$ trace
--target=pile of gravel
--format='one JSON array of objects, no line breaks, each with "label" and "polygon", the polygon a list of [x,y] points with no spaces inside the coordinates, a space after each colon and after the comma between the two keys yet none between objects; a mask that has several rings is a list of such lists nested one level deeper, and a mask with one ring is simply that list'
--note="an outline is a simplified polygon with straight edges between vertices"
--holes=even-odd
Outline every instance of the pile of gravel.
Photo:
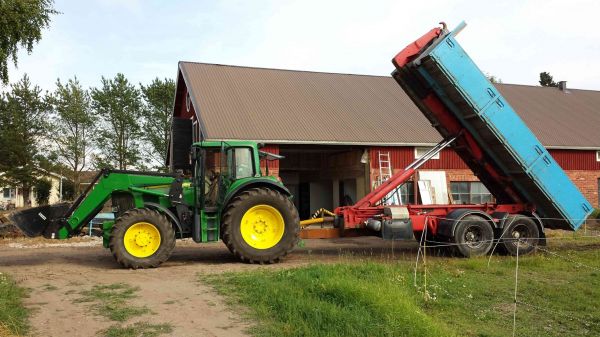
[{"label": "pile of gravel", "polygon": [[10,223],[0,223],[0,238],[11,238],[24,237],[24,234],[14,225]]}]

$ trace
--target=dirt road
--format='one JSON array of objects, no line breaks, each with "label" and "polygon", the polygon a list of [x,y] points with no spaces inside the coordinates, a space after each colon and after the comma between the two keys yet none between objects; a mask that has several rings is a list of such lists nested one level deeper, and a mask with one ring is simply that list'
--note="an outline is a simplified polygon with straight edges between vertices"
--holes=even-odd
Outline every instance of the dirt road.
[{"label": "dirt road", "polygon": [[228,307],[212,288],[198,281],[198,274],[246,270],[260,268],[266,269],[294,267],[312,262],[327,262],[351,258],[355,256],[378,259],[413,255],[417,248],[416,242],[396,243],[373,238],[330,240],[305,240],[305,247],[299,248],[283,263],[269,266],[250,265],[238,262],[221,243],[199,245],[188,242],[179,242],[170,260],[157,269],[139,270],[123,270],[116,264],[108,250],[102,248],[99,241],[90,242],[76,240],[68,245],[47,247],[48,243],[38,241],[18,241],[0,240],[0,272],[10,273],[22,286],[32,289],[26,305],[33,309],[31,320],[34,336],[93,336],[116,323],[98,314],[87,303],[80,303],[81,291],[92,289],[94,285],[121,283],[139,287],[138,297],[131,300],[132,305],[148,307],[152,313],[133,318],[124,323],[147,322],[152,324],[167,323],[172,324],[173,330],[168,336],[244,336],[249,323],[242,320],[240,314]]}]

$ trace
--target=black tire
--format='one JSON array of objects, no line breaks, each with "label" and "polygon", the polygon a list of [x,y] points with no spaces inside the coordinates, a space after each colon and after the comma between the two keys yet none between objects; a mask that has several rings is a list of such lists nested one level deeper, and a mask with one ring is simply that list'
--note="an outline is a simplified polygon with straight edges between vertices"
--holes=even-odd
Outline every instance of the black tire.
[{"label": "black tire", "polygon": [[[250,263],[274,263],[279,262],[295,248],[299,240],[299,216],[297,210],[291,200],[286,196],[275,190],[267,188],[253,188],[242,192],[233,198],[227,206],[223,215],[222,228],[222,237],[223,241],[231,252],[242,261]],[[260,205],[267,205],[276,209],[281,215],[284,222],[283,235],[275,245],[269,248],[263,249],[255,248],[245,241],[242,234],[241,227],[242,218],[247,211],[252,208]]]},{"label": "black tire", "polygon": [[502,229],[503,234],[500,240],[500,245],[506,253],[514,256],[517,255],[517,246],[518,248],[518,254],[521,255],[529,254],[535,250],[539,242],[540,233],[538,226],[534,220],[529,217],[522,215],[510,215],[504,222],[507,227]]},{"label": "black tire", "polygon": [[481,217],[473,215],[469,215],[460,220],[456,226],[452,241],[455,245],[454,247],[456,252],[460,255],[466,257],[481,256],[487,254],[493,246],[494,233],[490,223]]},{"label": "black tire", "polygon": [[[116,220],[110,238],[109,247],[116,261],[124,267],[133,269],[144,268],[153,268],[157,267],[169,258],[175,246],[175,232],[171,223],[165,216],[157,211],[144,208],[142,209],[132,209],[126,212]],[[142,222],[149,223],[157,229],[160,235],[160,243],[157,250],[151,255],[146,257],[137,257],[129,253],[125,246],[125,235],[128,229],[133,225]]]}]

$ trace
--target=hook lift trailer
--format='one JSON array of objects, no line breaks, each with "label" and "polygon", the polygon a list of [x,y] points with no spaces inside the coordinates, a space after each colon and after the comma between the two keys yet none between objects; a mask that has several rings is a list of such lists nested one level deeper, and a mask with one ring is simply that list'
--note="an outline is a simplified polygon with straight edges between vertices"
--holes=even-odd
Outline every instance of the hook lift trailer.
[{"label": "hook lift trailer", "polygon": [[[311,238],[361,235],[367,232],[376,233],[384,239],[420,239],[424,232],[427,240],[452,243],[458,253],[466,257],[487,254],[496,241],[510,254],[526,254],[534,250],[536,245],[545,243],[544,228],[575,230],[579,228],[592,211],[592,206],[585,198],[501,94],[479,69],[455,39],[456,35],[467,25],[463,22],[453,31],[448,31],[444,22],[440,28],[434,28],[399,52],[392,61],[396,69],[392,76],[442,136],[444,140],[410,165],[397,173],[352,206],[339,207],[332,212],[317,212],[314,218],[300,222],[303,227],[321,223],[321,228],[306,228],[300,233],[303,238]],[[496,203],[465,205],[386,205],[386,200],[408,181],[419,167],[447,147],[451,147],[495,197]],[[325,223],[334,223],[326,229]]]},{"label": "hook lift trailer", "polygon": [[[539,244],[544,244],[544,228],[578,229],[592,211],[592,207],[504,98],[464,51],[454,37],[466,26],[462,23],[453,32],[448,31],[445,24],[430,31],[409,45],[393,58],[393,77],[442,136],[444,140],[416,161],[390,178],[352,206],[339,207],[332,212],[319,210],[321,217],[300,221],[289,191],[275,177],[261,176],[260,158],[275,160],[282,157],[260,151],[257,143],[245,141],[217,142],[204,141],[192,143],[191,120],[174,120],[174,159],[182,162],[188,174],[105,170],[100,173],[89,187],[74,203],[37,207],[13,213],[9,218],[27,235],[63,239],[75,235],[99,213],[110,198],[116,220],[103,222],[103,243],[122,266],[130,268],[156,267],[169,258],[178,238],[191,238],[198,243],[222,240],[233,254],[243,261],[262,264],[278,262],[294,249],[299,238],[324,238],[365,235],[374,235],[393,240],[420,238],[453,243],[459,253],[466,257],[487,254],[496,240],[510,254],[531,252]],[[447,147],[451,147],[495,197],[496,203],[465,205],[386,205],[387,196],[396,192],[426,161]]]}]

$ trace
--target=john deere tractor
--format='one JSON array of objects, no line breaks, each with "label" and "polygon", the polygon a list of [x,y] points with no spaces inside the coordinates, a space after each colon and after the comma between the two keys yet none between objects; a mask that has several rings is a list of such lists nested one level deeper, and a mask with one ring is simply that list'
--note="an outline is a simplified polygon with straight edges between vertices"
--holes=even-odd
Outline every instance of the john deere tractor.
[{"label": "john deere tractor", "polygon": [[102,226],[104,247],[109,248],[117,262],[128,268],[140,268],[157,267],[169,258],[175,246],[176,239],[192,237],[195,242],[212,242],[221,239],[235,256],[244,261],[252,263],[273,263],[279,261],[294,249],[298,241],[299,229],[299,217],[288,190],[275,177],[261,175],[260,159],[277,160],[280,156],[260,151],[256,143],[247,141],[213,142],[204,141],[192,144],[185,149],[184,164],[182,168],[171,174],[115,170],[102,170],[86,190],[71,204],[62,204],[32,208],[12,214],[12,220],[26,235],[62,239],[77,235],[105,206],[110,199],[115,221],[105,221]]}]

